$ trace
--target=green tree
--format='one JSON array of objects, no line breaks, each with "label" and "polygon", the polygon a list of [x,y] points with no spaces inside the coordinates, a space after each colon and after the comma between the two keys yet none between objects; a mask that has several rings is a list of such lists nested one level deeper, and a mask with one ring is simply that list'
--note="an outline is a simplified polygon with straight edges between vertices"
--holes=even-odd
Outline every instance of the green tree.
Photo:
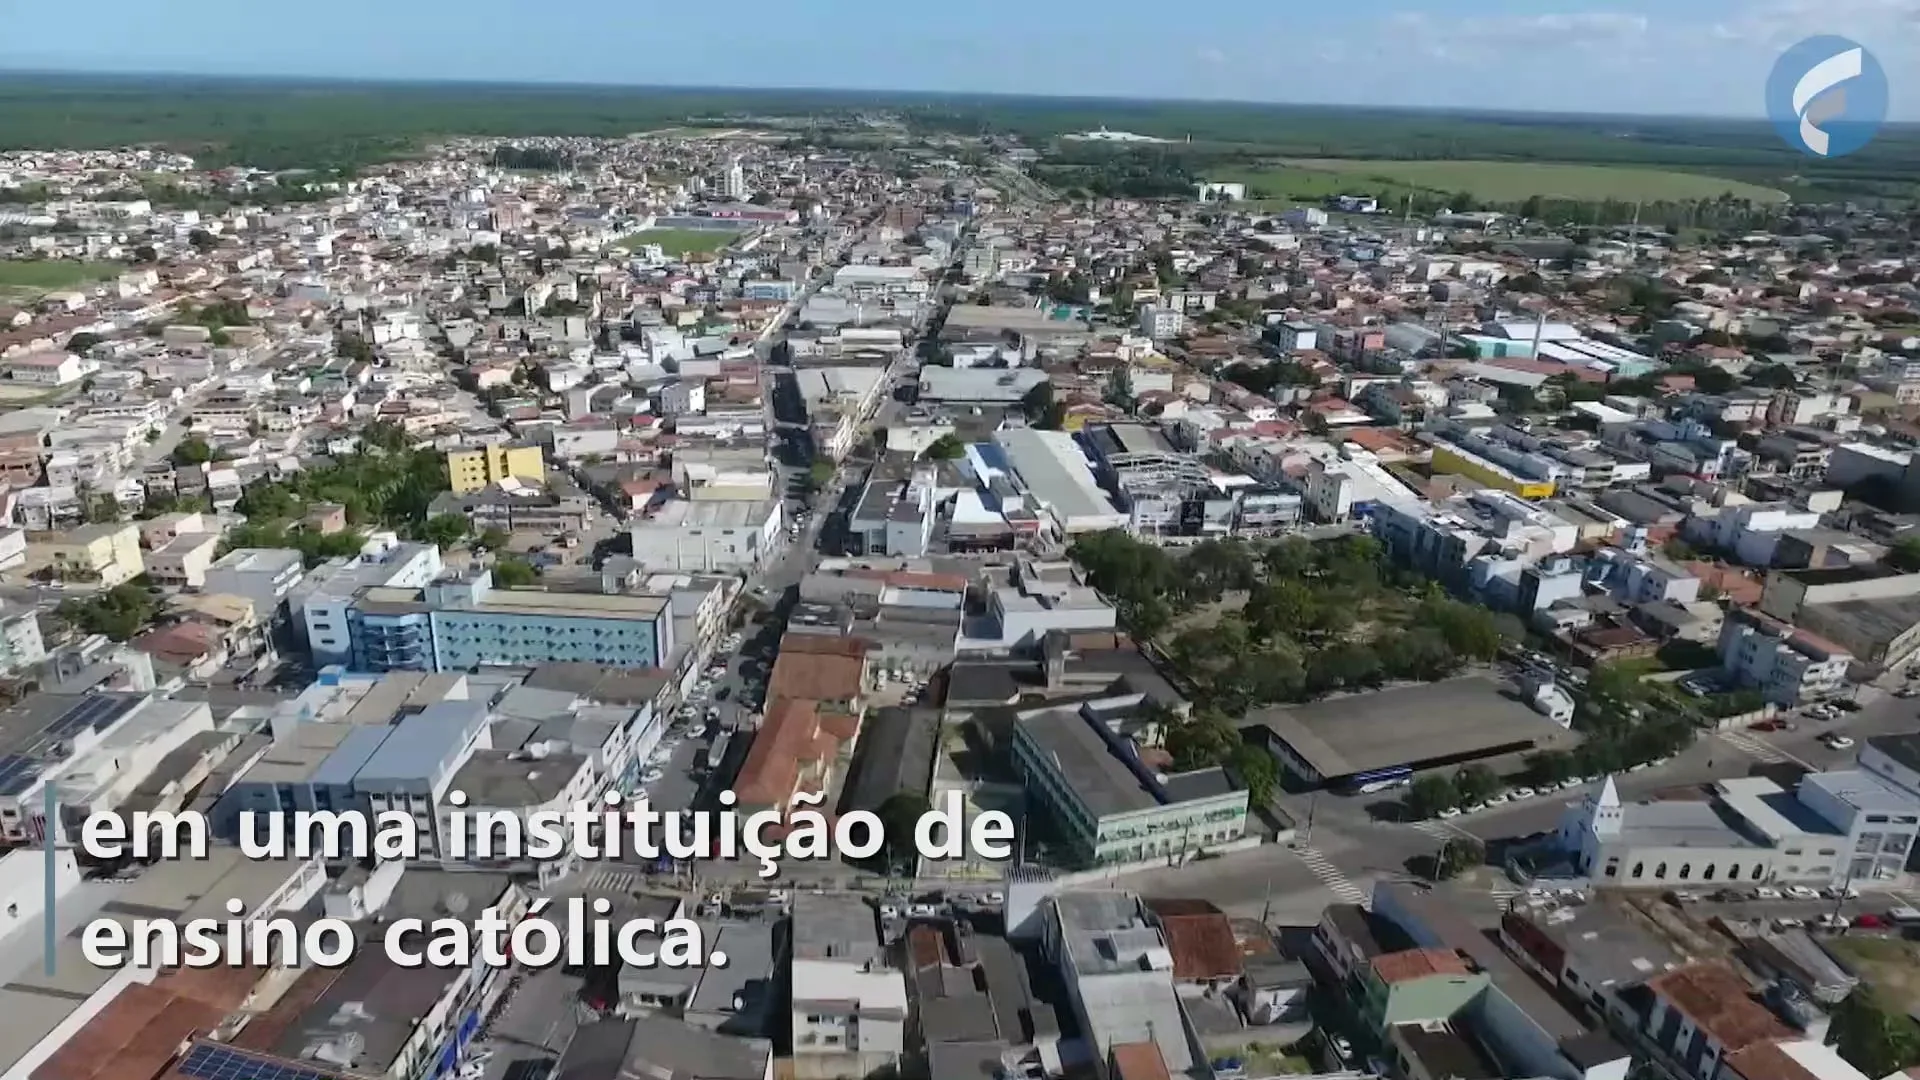
[{"label": "green tree", "polygon": [[1498,790],[1499,780],[1495,773],[1487,766],[1476,764],[1462,766],[1454,775],[1453,782],[1463,804],[1479,803]]},{"label": "green tree", "polygon": [[505,557],[497,560],[492,569],[493,582],[496,587],[505,588],[520,588],[535,585],[538,580],[538,572],[525,560],[515,557]]},{"label": "green tree", "polygon": [[1834,1012],[1832,1027],[1839,1052],[1848,1062],[1869,1076],[1893,1075],[1920,1064],[1920,1026],[1910,1016],[1886,1006],[1877,987],[1862,983]]},{"label": "green tree", "polygon": [[87,523],[114,523],[124,520],[124,511],[116,496],[110,493],[101,493],[90,498],[85,507],[84,518]]},{"label": "green tree", "polygon": [[433,544],[443,549],[455,546],[469,534],[469,524],[466,518],[455,514],[438,514],[427,519],[419,529],[419,537],[423,542]]},{"label": "green tree", "polygon": [[213,460],[214,454],[212,447],[200,436],[188,436],[175,446],[169,456],[172,463],[177,466],[199,464],[203,465]]},{"label": "green tree", "polygon": [[1563,751],[1547,750],[1530,755],[1525,759],[1524,766],[1527,777],[1535,785],[1556,784],[1573,776],[1575,763],[1571,755]]},{"label": "green tree", "polygon": [[1174,757],[1174,769],[1183,772],[1225,764],[1242,744],[1239,733],[1226,718],[1218,712],[1201,709],[1185,721],[1174,726],[1166,736],[1166,749]]},{"label": "green tree", "polygon": [[1279,787],[1279,772],[1272,755],[1263,748],[1243,742],[1231,752],[1229,764],[1249,793],[1250,806],[1258,808],[1270,804]]},{"label": "green tree", "polygon": [[1478,840],[1461,836],[1450,836],[1434,858],[1434,880],[1451,880],[1467,870],[1485,863],[1486,852],[1483,844]]},{"label": "green tree", "polygon": [[477,546],[493,551],[504,550],[510,542],[510,535],[505,531],[496,527],[489,527],[479,534],[475,542]]},{"label": "green tree", "polygon": [[817,491],[825,488],[835,477],[837,470],[835,465],[829,460],[815,460],[809,468],[808,481],[810,488]]},{"label": "green tree", "polygon": [[1911,572],[1920,569],[1920,533],[1900,536],[1888,550],[1885,560],[1888,564],[1903,571]]},{"label": "green tree", "polygon": [[1022,408],[1029,424],[1035,428],[1045,430],[1061,430],[1064,424],[1065,414],[1065,405],[1057,400],[1053,386],[1050,382],[1043,382],[1034,386],[1022,399]]},{"label": "green tree", "polygon": [[1227,591],[1250,591],[1258,581],[1258,564],[1251,546],[1238,539],[1224,540],[1209,539],[1191,548],[1180,561],[1183,594],[1191,601],[1212,603],[1218,601]]},{"label": "green tree", "polygon": [[56,614],[65,621],[90,634],[103,634],[117,642],[128,641],[151,623],[159,608],[159,602],[141,586],[127,582],[91,597],[64,600],[56,610]]},{"label": "green tree", "polygon": [[932,809],[926,797],[918,793],[902,791],[890,796],[874,811],[882,825],[885,842],[883,853],[887,866],[902,869],[910,873],[917,860],[915,833],[917,822]]},{"label": "green tree", "polygon": [[1445,810],[1458,806],[1461,802],[1460,794],[1452,779],[1443,774],[1429,773],[1415,778],[1408,790],[1406,801],[1407,809],[1416,818],[1430,818]]},{"label": "green tree", "polygon": [[965,452],[965,444],[952,433],[941,436],[928,446],[922,456],[934,460],[953,460],[962,457]]}]

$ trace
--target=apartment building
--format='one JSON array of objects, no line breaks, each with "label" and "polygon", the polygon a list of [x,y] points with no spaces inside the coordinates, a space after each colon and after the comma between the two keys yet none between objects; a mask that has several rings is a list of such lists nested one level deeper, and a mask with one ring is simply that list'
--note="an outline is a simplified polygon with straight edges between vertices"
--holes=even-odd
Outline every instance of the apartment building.
[{"label": "apartment building", "polygon": [[904,973],[887,965],[873,910],[861,897],[799,892],[793,897],[791,927],[793,999],[791,1005],[793,1073],[797,1080],[834,1080],[846,1076],[864,1076],[899,1065],[904,1054],[909,1000]]},{"label": "apartment building", "polygon": [[447,455],[447,469],[451,490],[458,494],[474,492],[512,477],[533,484],[544,483],[546,476],[543,454],[539,446],[530,444],[504,444],[473,447],[449,451]]},{"label": "apartment building", "polygon": [[1750,608],[1730,611],[1721,630],[1718,647],[1724,673],[1734,685],[1758,688],[1769,702],[1789,708],[1843,690],[1853,657],[1845,650],[1805,630],[1778,621]]},{"label": "apartment building", "polygon": [[475,573],[442,577],[423,587],[370,587],[362,589],[346,606],[347,663],[356,671],[476,671],[484,668],[578,661],[622,669],[664,667],[675,647],[670,596],[495,589],[489,570]]},{"label": "apartment building", "polygon": [[263,625],[271,624],[283,609],[283,602],[301,581],[305,566],[300,551],[285,549],[234,549],[208,566],[204,572],[201,586],[204,593],[242,596],[251,602],[255,616]]},{"label": "apartment building", "polygon": [[95,523],[81,525],[38,541],[35,545],[51,571],[61,579],[97,583],[105,587],[113,587],[129,581],[145,572],[145,564],[139,541],[139,529],[133,523]]}]

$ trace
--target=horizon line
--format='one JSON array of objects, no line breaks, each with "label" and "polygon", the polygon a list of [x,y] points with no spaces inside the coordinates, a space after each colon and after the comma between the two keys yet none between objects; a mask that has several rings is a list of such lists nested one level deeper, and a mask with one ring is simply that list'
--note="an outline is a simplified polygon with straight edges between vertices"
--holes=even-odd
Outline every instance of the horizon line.
[{"label": "horizon line", "polygon": [[[1282,110],[1286,109],[1490,117],[1564,118],[1571,120],[1684,121],[1771,125],[1766,114],[1661,113],[1547,110],[1510,107],[1284,101],[1204,97],[1129,97],[1122,95],[1078,95],[992,90],[875,89],[817,85],[753,86],[730,84],[632,83],[529,79],[504,80],[475,77],[346,76],[335,74],[278,74],[214,73],[183,71],[14,66],[0,60],[0,80],[23,76],[120,80],[188,80],[209,83],[316,84],[382,87],[481,87],[507,89],[685,93],[706,92],[747,95],[796,93],[945,100],[980,98],[1014,102],[1033,101],[1160,105],[1188,108],[1223,107]],[[1887,120],[1882,127],[1920,127],[1920,121]]]}]

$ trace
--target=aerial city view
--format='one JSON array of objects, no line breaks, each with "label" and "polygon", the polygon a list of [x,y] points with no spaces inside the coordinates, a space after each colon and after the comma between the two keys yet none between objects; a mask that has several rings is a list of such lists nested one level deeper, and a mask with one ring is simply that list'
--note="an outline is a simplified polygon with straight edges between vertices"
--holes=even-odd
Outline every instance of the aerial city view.
[{"label": "aerial city view", "polygon": [[0,49],[0,1080],[1900,1080],[1920,1076],[1920,72],[1920,3],[1904,0],[1274,5],[899,8],[744,2],[720,14],[623,4],[347,0],[295,13],[216,0],[10,9]]}]

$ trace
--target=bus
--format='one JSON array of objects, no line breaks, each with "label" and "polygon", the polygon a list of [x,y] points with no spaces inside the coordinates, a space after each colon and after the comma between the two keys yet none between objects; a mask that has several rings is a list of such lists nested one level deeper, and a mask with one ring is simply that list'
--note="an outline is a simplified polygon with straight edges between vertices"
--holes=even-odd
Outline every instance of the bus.
[{"label": "bus", "polygon": [[1412,769],[1407,766],[1392,766],[1358,773],[1348,778],[1341,787],[1348,794],[1372,794],[1411,785]]}]

